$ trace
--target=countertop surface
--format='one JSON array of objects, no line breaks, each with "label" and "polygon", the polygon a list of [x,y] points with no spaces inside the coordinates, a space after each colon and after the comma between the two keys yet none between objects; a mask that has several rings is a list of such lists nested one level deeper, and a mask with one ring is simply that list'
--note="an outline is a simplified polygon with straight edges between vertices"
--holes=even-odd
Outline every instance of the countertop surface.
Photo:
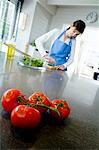
[{"label": "countertop surface", "polygon": [[11,88],[16,88],[21,90],[25,95],[30,96],[34,92],[39,91],[44,93],[51,99],[65,99],[69,104],[71,108],[71,112],[69,117],[63,122],[59,124],[50,119],[50,117],[46,114],[43,115],[41,124],[38,128],[29,130],[24,129],[20,129],[12,126],[10,121],[10,117],[3,109],[0,102],[0,150],[21,149],[26,150],[24,149],[38,150],[42,149],[51,150],[72,150],[76,149],[91,150],[99,150],[99,85],[96,81],[92,80],[85,79],[80,77],[73,76],[70,80],[65,72],[61,71],[40,71],[20,66],[17,63],[18,58],[8,59],[7,58],[4,52],[0,52],[0,97],[7,90]]}]

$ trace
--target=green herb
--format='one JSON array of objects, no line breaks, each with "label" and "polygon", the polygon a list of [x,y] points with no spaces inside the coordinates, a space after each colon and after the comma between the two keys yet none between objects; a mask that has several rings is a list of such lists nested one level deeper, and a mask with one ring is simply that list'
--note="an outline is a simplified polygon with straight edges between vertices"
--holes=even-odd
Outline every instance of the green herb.
[{"label": "green herb", "polygon": [[43,65],[43,61],[40,59],[33,58],[32,60],[31,58],[31,62],[30,65],[36,67],[42,67]]},{"label": "green herb", "polygon": [[34,58],[30,59],[29,57],[25,56],[24,57],[21,61],[24,65],[29,65],[35,67],[42,67],[43,65],[43,60],[38,58]]},{"label": "green herb", "polygon": [[29,65],[30,63],[30,58],[26,56],[24,56],[24,58],[20,61],[22,61],[24,65]]},{"label": "green herb", "polygon": [[36,47],[35,40],[30,44],[35,47]]}]

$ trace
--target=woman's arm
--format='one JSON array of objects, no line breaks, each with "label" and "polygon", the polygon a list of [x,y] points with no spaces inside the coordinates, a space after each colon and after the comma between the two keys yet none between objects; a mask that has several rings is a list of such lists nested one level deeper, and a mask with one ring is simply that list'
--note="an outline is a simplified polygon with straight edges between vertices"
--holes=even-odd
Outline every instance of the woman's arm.
[{"label": "woman's arm", "polygon": [[67,62],[63,64],[65,68],[71,64],[74,60],[75,50],[76,40],[74,40],[76,39],[72,40],[72,45],[70,57]]},{"label": "woman's arm", "polygon": [[54,29],[43,35],[35,40],[36,46],[38,50],[42,57],[46,55],[47,55],[46,50],[44,47],[44,43],[46,43],[49,39],[50,41],[50,39],[54,34],[58,32],[58,29],[54,28],[56,29]]}]

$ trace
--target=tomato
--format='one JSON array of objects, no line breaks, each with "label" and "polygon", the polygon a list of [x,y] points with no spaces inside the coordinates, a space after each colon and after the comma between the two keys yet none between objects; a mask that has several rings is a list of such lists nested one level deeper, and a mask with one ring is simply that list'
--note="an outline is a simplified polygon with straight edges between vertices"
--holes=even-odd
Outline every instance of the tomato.
[{"label": "tomato", "polygon": [[21,91],[17,89],[10,89],[6,91],[5,91],[3,95],[2,94],[1,102],[3,107],[5,111],[9,113],[17,106],[18,106],[18,101],[17,100],[18,96],[22,96],[23,100],[24,99],[26,98],[23,96]]},{"label": "tomato", "polygon": [[[43,104],[47,106],[50,106],[51,104],[51,102],[47,96],[40,92],[36,92],[34,93],[29,97],[28,102],[31,104]],[[36,106],[34,107],[42,113],[46,111],[48,109],[41,106]]]},{"label": "tomato", "polygon": [[11,122],[14,126],[22,128],[34,128],[38,126],[40,122],[41,118],[41,116],[40,112],[36,109],[35,108],[23,105],[20,105],[18,106],[12,110],[11,115]]},{"label": "tomato", "polygon": [[52,110],[50,110],[52,116],[59,120],[63,120],[68,117],[68,116],[70,113],[70,108],[67,102],[64,100],[56,99],[58,100],[52,100],[52,103],[50,107],[51,107],[58,110],[59,114],[56,112]]}]

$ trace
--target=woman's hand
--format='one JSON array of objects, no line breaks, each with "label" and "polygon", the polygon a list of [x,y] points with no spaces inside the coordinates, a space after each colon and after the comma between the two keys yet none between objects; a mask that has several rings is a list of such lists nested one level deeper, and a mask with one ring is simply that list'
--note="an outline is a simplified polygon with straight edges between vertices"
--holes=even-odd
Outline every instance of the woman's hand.
[{"label": "woman's hand", "polygon": [[59,65],[61,66],[56,66],[57,71],[58,70],[60,70],[64,71],[65,69],[64,65]]},{"label": "woman's hand", "polygon": [[55,60],[51,57],[48,58],[48,63],[50,64],[54,64],[55,62]]},{"label": "woman's hand", "polygon": [[54,64],[55,62],[55,61],[51,56],[50,58],[47,54],[46,56],[44,56],[45,61],[49,63],[50,64]]}]

